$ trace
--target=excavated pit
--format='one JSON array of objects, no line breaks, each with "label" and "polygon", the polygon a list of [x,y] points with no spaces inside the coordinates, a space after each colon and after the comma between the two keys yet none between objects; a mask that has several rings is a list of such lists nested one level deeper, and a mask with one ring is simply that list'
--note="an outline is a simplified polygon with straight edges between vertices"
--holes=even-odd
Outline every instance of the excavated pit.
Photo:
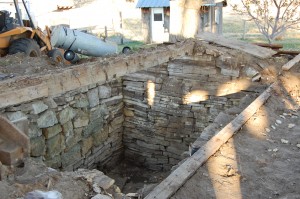
[{"label": "excavated pit", "polygon": [[[47,166],[66,171],[73,171],[79,168],[97,168],[116,180],[115,184],[119,186],[123,193],[137,192],[158,183],[170,173],[172,167],[188,156],[189,147],[200,135],[205,141],[210,135],[205,132],[218,131],[232,119],[228,115],[233,117],[241,110],[248,105],[276,79],[279,69],[287,60],[282,58],[259,59],[236,50],[210,45],[206,42],[194,41],[187,41],[179,44],[164,46],[156,49],[127,56],[95,60],[67,68],[60,68],[55,72],[48,68],[43,74],[22,76],[16,75],[17,79],[6,79],[0,83],[1,101],[0,113],[14,123],[19,129],[27,134],[31,142],[31,158],[42,159]],[[33,69],[27,69],[28,74],[32,74]]]}]

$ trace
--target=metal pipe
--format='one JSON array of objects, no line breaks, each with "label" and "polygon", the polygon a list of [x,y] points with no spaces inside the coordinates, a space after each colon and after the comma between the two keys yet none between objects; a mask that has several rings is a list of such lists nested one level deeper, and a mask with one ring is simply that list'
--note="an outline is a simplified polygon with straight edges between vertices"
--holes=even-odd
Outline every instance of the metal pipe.
[{"label": "metal pipe", "polygon": [[32,30],[33,29],[35,29],[35,27],[32,19],[27,7],[24,1],[25,0],[22,0],[23,4],[25,9],[31,25]]},{"label": "metal pipe", "polygon": [[18,21],[21,27],[22,26],[23,27],[24,26],[20,13],[19,5],[18,4],[18,0],[14,0],[14,3],[15,7],[18,20]]},{"label": "metal pipe", "polygon": [[90,56],[101,56],[111,54],[113,54],[117,52],[117,45],[114,43],[108,41],[104,41],[97,37],[93,35],[76,30],[70,29],[66,27],[60,26],[58,26],[53,29],[51,36],[51,42],[52,46],[60,48],[67,50],[71,50],[77,53]]}]

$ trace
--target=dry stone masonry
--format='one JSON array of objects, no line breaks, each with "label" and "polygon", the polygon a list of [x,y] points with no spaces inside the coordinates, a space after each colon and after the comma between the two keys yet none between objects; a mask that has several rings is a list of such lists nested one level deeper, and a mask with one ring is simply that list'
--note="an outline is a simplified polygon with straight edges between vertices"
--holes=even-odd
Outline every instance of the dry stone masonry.
[{"label": "dry stone masonry", "polygon": [[[237,56],[231,56],[227,54],[222,55],[223,51],[208,46],[204,44],[198,45],[196,43],[194,56],[188,56],[142,71],[128,75],[123,78],[123,90],[125,107],[124,112],[125,117],[123,141],[125,146],[125,158],[154,170],[168,170],[182,159],[182,155],[184,151],[188,151],[189,145],[198,138],[203,130],[208,126],[214,122],[215,118],[219,115],[218,120],[227,120],[218,114],[240,103],[241,99],[251,95],[256,95],[265,88],[265,86],[252,81],[251,78],[259,73],[254,66],[250,65],[246,55],[237,54]],[[250,69],[256,72],[247,77],[246,71]],[[215,130],[227,124],[225,123],[215,128]]]},{"label": "dry stone masonry", "polygon": [[[16,98],[15,102],[6,100],[0,111],[1,115],[7,118],[30,137],[31,147],[31,156],[42,159],[49,166],[66,170],[74,170],[78,168],[90,168],[109,166],[113,165],[123,157],[135,163],[154,170],[168,170],[182,159],[182,153],[188,150],[189,145],[196,140],[204,129],[212,123],[221,112],[240,103],[242,98],[251,94],[256,95],[267,86],[258,82],[261,68],[255,63],[251,63],[249,56],[236,51],[210,45],[204,42],[185,41],[181,43],[148,51],[146,54],[134,54],[114,60],[81,65],[63,71],[55,76],[51,74],[33,78],[31,82],[40,83],[22,91],[33,91],[38,88],[42,88],[43,92],[30,92],[32,99],[22,99]],[[5,98],[5,93],[0,95],[0,101]],[[14,91],[6,95],[12,100],[12,95]],[[0,90],[5,88],[5,83],[0,86]],[[19,83],[23,82],[22,78]]]},{"label": "dry stone masonry", "polygon": [[122,83],[120,79],[116,79],[107,84],[101,85],[95,84],[77,89],[52,98],[42,99],[4,109],[6,116],[18,126],[18,120],[28,123],[28,129],[22,129],[27,133],[30,138],[31,146],[31,156],[43,158],[46,164],[54,168],[61,168],[71,170],[81,167],[88,168],[95,168],[97,163],[101,162],[103,165],[108,162],[117,161],[122,153],[122,135],[123,129],[122,124],[124,120],[122,110],[123,106],[122,97]]}]

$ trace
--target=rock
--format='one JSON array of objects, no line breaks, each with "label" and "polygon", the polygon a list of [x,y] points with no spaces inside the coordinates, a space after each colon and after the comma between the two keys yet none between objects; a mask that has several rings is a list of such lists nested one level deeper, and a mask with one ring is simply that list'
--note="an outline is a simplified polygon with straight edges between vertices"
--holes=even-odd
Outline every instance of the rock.
[{"label": "rock", "polygon": [[282,139],[281,138],[281,143],[286,144],[290,143],[289,142],[288,140]]},{"label": "rock", "polygon": [[300,148],[300,144],[295,145],[299,148]]},{"label": "rock", "polygon": [[61,124],[64,124],[72,119],[76,116],[76,112],[73,108],[69,107],[66,108],[59,113],[59,120]]},{"label": "rock", "polygon": [[252,78],[252,82],[257,82],[261,80],[261,75],[259,74],[257,75]]},{"label": "rock", "polygon": [[44,135],[46,139],[48,139],[56,135],[62,131],[61,125],[57,124],[57,125],[47,128],[43,130],[43,135]]},{"label": "rock", "polygon": [[33,138],[38,137],[42,135],[42,130],[37,127],[36,125],[32,124],[29,125],[28,134],[29,138]]},{"label": "rock", "polygon": [[288,123],[288,128],[290,128],[290,129],[296,126],[295,124],[290,123],[289,125]]},{"label": "rock", "polygon": [[285,116],[281,115],[280,116],[281,118],[286,119]]},{"label": "rock", "polygon": [[111,97],[111,87],[107,86],[100,86],[98,87],[99,89],[99,98],[102,99]]},{"label": "rock", "polygon": [[25,195],[24,199],[37,199],[41,198],[46,199],[61,199],[63,198],[61,193],[57,191],[51,191],[45,192],[37,190],[30,192]]},{"label": "rock", "polygon": [[275,129],[277,128],[273,125],[271,125],[272,129],[276,130]]},{"label": "rock", "polygon": [[44,100],[44,102],[48,107],[49,108],[53,108],[51,109],[57,108],[57,104],[56,103],[53,99],[54,98],[48,98]]},{"label": "rock", "polygon": [[66,137],[69,137],[74,135],[73,125],[71,121],[70,121],[66,123],[62,126],[62,128],[63,132]]},{"label": "rock", "polygon": [[102,193],[101,192],[101,188],[97,185],[99,184],[94,183],[93,186],[93,191],[98,194]]},{"label": "rock", "polygon": [[92,199],[112,199],[110,196],[99,194],[96,195],[91,198]]},{"label": "rock", "polygon": [[140,194],[136,193],[129,193],[125,195],[128,197],[139,198]]},{"label": "rock", "polygon": [[54,156],[59,154],[64,150],[65,146],[64,139],[62,135],[60,134],[58,134],[51,138],[46,141],[46,145],[47,151],[46,149],[47,155],[46,153],[47,157],[54,157]]},{"label": "rock", "polygon": [[133,111],[128,109],[124,108],[123,112],[126,117],[133,117],[135,115]]},{"label": "rock", "polygon": [[56,116],[54,112],[52,111],[48,111],[44,113],[39,117],[41,118],[37,119],[37,123],[39,128],[46,128],[54,125],[58,123],[57,117]]},{"label": "rock", "polygon": [[94,183],[96,183],[102,188],[106,190],[110,188],[115,182],[115,180],[105,175],[100,175],[102,176],[96,176],[93,180]]},{"label": "rock", "polygon": [[247,67],[245,70],[245,73],[247,77],[251,78],[258,74],[259,72],[255,69],[251,67]]},{"label": "rock", "polygon": [[80,98],[76,100],[75,105],[73,105],[77,108],[85,108],[89,106],[89,102],[87,97],[85,96],[87,95],[83,95],[81,96],[80,97]]},{"label": "rock", "polygon": [[101,118],[103,119],[107,117],[109,113],[107,106],[104,104],[99,106],[98,106],[91,109],[90,114],[90,120],[93,121],[97,119]]},{"label": "rock", "polygon": [[276,120],[277,125],[278,124],[282,124],[282,121],[280,120]]},{"label": "rock", "polygon": [[26,114],[22,113],[24,112],[18,111],[17,112],[9,113],[7,115],[8,119],[13,122],[19,120],[21,120],[23,118],[27,118]]},{"label": "rock", "polygon": [[62,153],[62,157],[61,155],[62,161],[62,166],[65,167],[66,167],[70,165],[76,161],[80,160],[81,156],[81,149],[80,144],[78,144],[74,146],[69,150],[65,153]]},{"label": "rock", "polygon": [[271,132],[272,131],[268,128],[265,128],[265,129],[267,133]]},{"label": "rock", "polygon": [[276,152],[279,150],[276,148],[271,151]]},{"label": "rock", "polygon": [[221,68],[221,74],[226,76],[239,77],[239,70],[233,70],[229,69]]},{"label": "rock", "polygon": [[45,155],[45,138],[42,136],[38,136],[40,137],[35,137],[30,139],[30,143],[31,147],[30,148],[31,152],[31,156],[36,157],[37,157]]},{"label": "rock", "polygon": [[32,104],[33,114],[38,114],[42,112],[43,112],[48,109],[48,106],[42,102],[37,102]]},{"label": "rock", "polygon": [[76,119],[75,117],[73,124],[74,122],[74,128],[76,128],[83,127],[88,125],[90,120],[89,121],[89,117],[87,113],[82,111],[79,111],[77,114]]},{"label": "rock", "polygon": [[158,184],[156,183],[154,184],[145,184],[143,188],[142,188],[137,191],[142,198],[146,197]]},{"label": "rock", "polygon": [[89,90],[87,93],[87,95],[90,107],[94,107],[98,105],[99,103],[99,101],[98,88],[96,88]]}]

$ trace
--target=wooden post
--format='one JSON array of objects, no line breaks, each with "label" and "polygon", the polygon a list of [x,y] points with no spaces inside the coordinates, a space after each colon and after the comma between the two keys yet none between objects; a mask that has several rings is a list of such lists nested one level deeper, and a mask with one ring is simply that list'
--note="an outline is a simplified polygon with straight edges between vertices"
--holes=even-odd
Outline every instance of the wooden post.
[{"label": "wooden post", "polygon": [[219,35],[222,35],[223,33],[223,4],[222,2],[220,7],[220,4],[218,8],[219,13],[218,18],[219,16],[218,32]]},{"label": "wooden post", "polygon": [[108,35],[107,30],[107,26],[105,26],[105,34],[104,41],[105,41]]},{"label": "wooden post", "polygon": [[245,40],[246,28],[246,21],[247,20],[243,19],[243,34],[242,39]]}]

